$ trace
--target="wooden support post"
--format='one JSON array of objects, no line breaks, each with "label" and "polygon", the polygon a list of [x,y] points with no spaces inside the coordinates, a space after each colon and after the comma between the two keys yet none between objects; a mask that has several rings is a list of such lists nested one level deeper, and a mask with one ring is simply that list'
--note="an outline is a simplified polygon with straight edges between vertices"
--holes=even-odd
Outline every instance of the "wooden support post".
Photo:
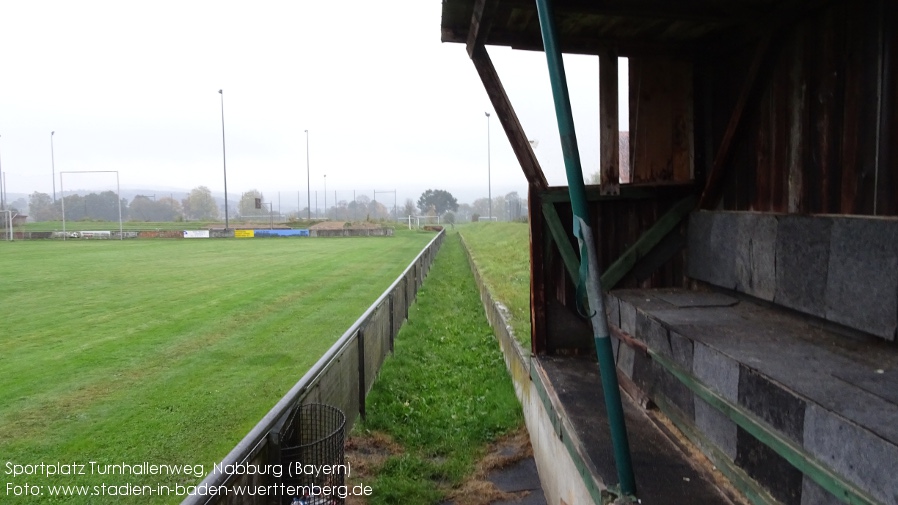
[{"label": "wooden support post", "polygon": [[532,185],[528,189],[528,214],[530,226],[530,272],[531,354],[535,356],[545,354],[547,347],[546,302],[546,271],[544,248],[544,223],[540,192]]},{"label": "wooden support post", "polygon": [[604,48],[599,55],[599,86],[600,102],[599,106],[600,140],[600,192],[604,195],[616,195],[620,193],[620,181],[619,177],[620,165],[619,144],[620,140],[618,92],[618,57],[612,52]]},{"label": "wooden support post", "polygon": [[499,0],[475,0],[472,14],[471,25],[468,32],[468,37],[466,43],[466,47],[469,57],[473,58],[476,47],[483,47],[491,28],[493,18]]},{"label": "wooden support post", "polygon": [[389,350],[391,354],[394,352],[394,341],[397,330],[395,322],[395,308],[394,301],[395,293],[398,288],[397,286],[389,296]]},{"label": "wooden support post", "polygon": [[530,144],[529,140],[526,136],[495,69],[484,46],[478,46],[474,49],[472,60],[479,75],[493,107],[507,136],[520,165],[529,184],[538,189],[544,189],[548,187],[548,183]]},{"label": "wooden support post", "polygon": [[365,347],[364,330],[360,328],[357,335],[358,351],[358,379],[359,389],[358,393],[359,407],[359,414],[363,421],[366,417],[366,411],[365,407],[367,388],[366,389],[365,352]]},{"label": "wooden support post", "polygon": [[728,158],[733,140],[742,121],[744,108],[758,81],[758,74],[767,54],[773,34],[773,30],[768,30],[757,46],[745,80],[739,96],[733,109],[725,132],[715,156],[711,172],[708,176],[704,190],[699,201],[699,208],[708,209],[716,205],[721,195],[721,182],[725,164]]},{"label": "wooden support post", "polygon": [[270,464],[282,464],[281,454],[282,442],[280,438],[279,428],[283,426],[283,419],[280,422],[276,424],[274,428],[269,431],[267,435],[267,459]]}]

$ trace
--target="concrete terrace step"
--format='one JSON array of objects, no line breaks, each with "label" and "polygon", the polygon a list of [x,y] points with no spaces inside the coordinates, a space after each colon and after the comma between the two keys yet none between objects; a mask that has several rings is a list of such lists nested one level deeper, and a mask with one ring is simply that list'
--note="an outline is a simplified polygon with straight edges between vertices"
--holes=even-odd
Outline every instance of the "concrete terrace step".
[{"label": "concrete terrace step", "polygon": [[[764,499],[795,505],[840,503],[841,499],[858,503],[898,503],[898,479],[893,475],[898,462],[898,346],[873,338],[849,337],[812,318],[762,304],[717,293],[667,289],[615,291],[609,297],[610,323],[636,339],[631,345],[617,345],[618,368],[683,425],[687,432],[693,429],[705,451],[719,466],[728,466],[735,480],[750,488],[753,480],[764,488],[756,493]],[[644,344],[649,353],[638,350]]]},{"label": "concrete terrace step", "polygon": [[[614,466],[607,418],[597,364],[594,356],[549,356],[531,357],[515,338],[504,306],[493,299],[475,264],[471,262],[485,311],[497,338],[524,414],[545,499],[553,505],[603,504],[602,490],[618,484],[619,480]],[[640,503],[680,505],[692,504],[729,505],[746,503],[729,485],[723,475],[713,471],[710,464],[691,443],[678,436],[656,412],[649,412],[622,394]],[[537,501],[536,492],[527,496]]]},{"label": "concrete terrace step", "polygon": [[[549,411],[555,414],[553,421],[557,434],[571,451],[579,455],[581,471],[592,477],[602,488],[616,485],[619,481],[612,451],[612,444],[598,366],[593,358],[573,356],[542,356],[532,360],[531,378],[543,389],[540,394]],[[652,412],[648,412],[626,396],[622,395],[623,406],[638,497],[642,503],[680,505],[685,504],[728,505],[742,502],[725,484],[721,475],[715,475],[707,461],[697,456],[669,431]]]}]

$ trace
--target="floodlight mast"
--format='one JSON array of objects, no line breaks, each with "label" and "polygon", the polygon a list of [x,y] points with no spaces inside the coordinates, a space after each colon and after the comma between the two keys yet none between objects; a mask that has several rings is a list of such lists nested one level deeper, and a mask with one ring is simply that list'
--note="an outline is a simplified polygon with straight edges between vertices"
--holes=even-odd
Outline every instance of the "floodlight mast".
[{"label": "floodlight mast", "polygon": [[56,202],[55,179],[55,159],[53,145],[53,137],[56,131],[51,131],[51,165],[52,173],[53,195],[53,200],[55,204]]},{"label": "floodlight mast", "polygon": [[5,178],[2,171],[2,160],[0,160],[0,211],[5,210]]},{"label": "floodlight mast", "polygon": [[309,130],[307,129],[305,130],[306,138],[306,143],[307,165],[307,201],[308,205],[307,212],[307,219],[311,222],[311,204],[310,181],[309,156]]},{"label": "floodlight mast", "polygon": [[2,170],[2,163],[0,163],[0,215],[4,215],[3,220],[6,231],[6,234],[9,241],[13,241],[12,222],[12,213],[11,209],[7,210],[6,207],[6,193],[7,189],[6,185],[5,174]]},{"label": "floodlight mast", "polygon": [[218,91],[221,96],[221,115],[222,119],[223,159],[224,184],[225,202],[225,217],[226,221],[225,226],[225,232],[227,232],[229,228],[228,203],[227,181],[226,166],[225,134],[225,128],[223,106],[223,90],[221,89]]},{"label": "floodlight mast", "polygon": [[490,132],[490,120],[489,122],[490,115],[489,111],[484,113],[487,119],[487,129],[488,151],[488,190],[489,212],[489,217],[492,221],[492,210],[491,187],[491,173]]}]

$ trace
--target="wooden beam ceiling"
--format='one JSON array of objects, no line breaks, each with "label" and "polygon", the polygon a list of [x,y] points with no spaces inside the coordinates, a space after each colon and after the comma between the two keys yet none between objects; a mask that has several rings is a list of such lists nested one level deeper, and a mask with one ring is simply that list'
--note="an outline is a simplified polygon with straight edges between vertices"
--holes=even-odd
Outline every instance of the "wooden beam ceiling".
[{"label": "wooden beam ceiling", "polygon": [[[620,56],[682,54],[736,47],[756,41],[759,32],[774,23],[796,15],[807,15],[826,6],[836,0],[683,0],[676,2],[665,0],[557,0],[554,6],[559,28],[559,43],[563,53],[596,55],[605,50],[616,50]],[[477,45],[499,45],[517,49],[541,51],[543,47],[533,0],[443,0],[442,41],[466,44],[469,57]]]}]

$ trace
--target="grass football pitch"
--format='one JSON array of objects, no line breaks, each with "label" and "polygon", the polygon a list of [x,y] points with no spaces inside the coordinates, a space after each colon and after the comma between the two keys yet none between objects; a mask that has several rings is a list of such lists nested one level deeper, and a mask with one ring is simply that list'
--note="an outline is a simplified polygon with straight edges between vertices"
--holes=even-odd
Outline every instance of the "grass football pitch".
[{"label": "grass football pitch", "polygon": [[[387,238],[97,241],[23,241],[0,244],[0,448],[0,502],[112,503],[116,496],[90,496],[77,499],[51,499],[48,485],[100,486],[197,484],[330,346],[399,275],[434,235],[410,232]],[[126,465],[194,465],[194,470],[169,475],[153,474],[107,474]],[[123,502],[178,503],[184,496],[122,496]],[[42,496],[25,496],[30,487]]]}]

